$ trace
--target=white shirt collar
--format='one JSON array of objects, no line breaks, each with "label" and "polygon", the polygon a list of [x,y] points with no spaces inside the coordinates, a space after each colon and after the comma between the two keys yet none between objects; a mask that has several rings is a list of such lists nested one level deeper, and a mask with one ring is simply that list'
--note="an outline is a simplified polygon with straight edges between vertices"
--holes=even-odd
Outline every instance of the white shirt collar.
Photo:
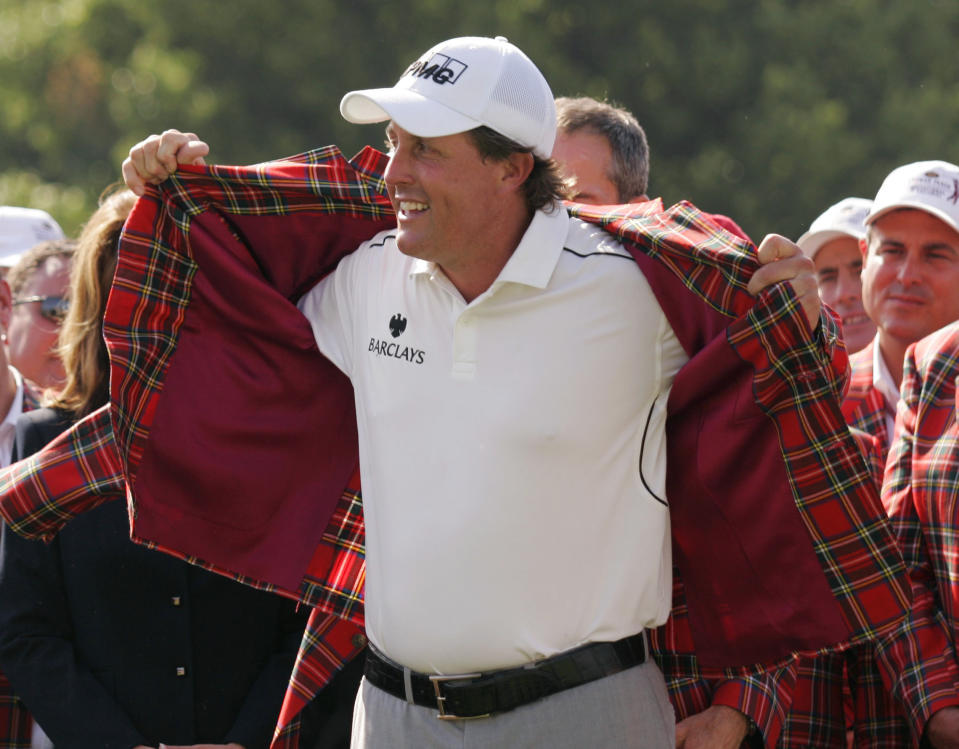
[{"label": "white shirt collar", "polygon": [[[563,206],[559,205],[549,213],[541,209],[536,211],[520,242],[495,281],[493,285],[511,282],[539,288],[545,288],[554,271],[564,245],[570,219]],[[415,258],[410,267],[410,276],[425,274],[432,276],[437,270],[436,263]]]},{"label": "white shirt collar", "polygon": [[899,389],[886,364],[881,352],[878,335],[873,348],[873,386],[880,391],[886,400],[887,410],[891,410],[894,414],[899,398]]}]

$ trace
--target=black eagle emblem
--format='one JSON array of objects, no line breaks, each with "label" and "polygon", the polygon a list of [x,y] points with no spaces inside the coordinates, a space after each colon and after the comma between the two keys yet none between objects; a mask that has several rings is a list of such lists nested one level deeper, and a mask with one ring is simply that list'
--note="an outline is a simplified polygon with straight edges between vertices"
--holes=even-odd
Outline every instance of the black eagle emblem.
[{"label": "black eagle emblem", "polygon": [[397,338],[404,332],[407,326],[407,319],[398,312],[391,317],[389,326],[392,337]]}]

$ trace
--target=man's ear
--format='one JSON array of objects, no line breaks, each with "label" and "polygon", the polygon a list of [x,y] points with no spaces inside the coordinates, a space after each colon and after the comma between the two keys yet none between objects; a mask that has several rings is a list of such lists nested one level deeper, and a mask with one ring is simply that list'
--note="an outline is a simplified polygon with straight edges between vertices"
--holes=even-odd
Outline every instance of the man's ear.
[{"label": "man's ear", "polygon": [[861,253],[865,260],[868,250],[868,244],[866,238],[860,238],[858,242]]},{"label": "man's ear", "polygon": [[526,181],[533,169],[534,165],[534,158],[531,153],[519,152],[513,152],[502,161],[503,170],[502,174],[505,185],[512,189],[518,188]]},{"label": "man's ear", "polygon": [[12,312],[12,294],[10,286],[6,280],[0,278],[0,329],[5,335],[9,326]]}]

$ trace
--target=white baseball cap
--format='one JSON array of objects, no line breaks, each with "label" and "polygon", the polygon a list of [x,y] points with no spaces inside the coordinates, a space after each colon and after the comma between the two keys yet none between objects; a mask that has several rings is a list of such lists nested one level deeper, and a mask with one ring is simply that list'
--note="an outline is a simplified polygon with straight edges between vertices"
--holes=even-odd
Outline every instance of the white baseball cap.
[{"label": "white baseball cap", "polygon": [[345,119],[358,125],[392,120],[401,128],[419,137],[437,137],[464,132],[480,126],[486,126],[534,152],[538,156],[549,159],[555,138],[556,118],[553,95],[544,77],[532,61],[519,49],[504,38],[463,37],[449,40],[434,46],[408,68],[393,87],[348,92],[340,102],[340,112]]},{"label": "white baseball cap", "polygon": [[43,241],[63,239],[64,234],[60,226],[47,212],[37,209],[9,206],[0,206],[0,267],[9,268],[16,264],[21,254]]},{"label": "white baseball cap", "polygon": [[872,209],[866,219],[867,226],[888,212],[898,209],[909,208],[925,211],[940,219],[955,230],[959,232],[959,166],[943,161],[920,161],[897,167],[885,178],[874,200]]},{"label": "white baseball cap", "polygon": [[831,206],[813,221],[808,231],[797,240],[798,245],[807,257],[814,258],[823,245],[836,238],[847,236],[857,239],[864,239],[866,231],[865,220],[873,205],[872,201],[856,197],[848,197]]}]

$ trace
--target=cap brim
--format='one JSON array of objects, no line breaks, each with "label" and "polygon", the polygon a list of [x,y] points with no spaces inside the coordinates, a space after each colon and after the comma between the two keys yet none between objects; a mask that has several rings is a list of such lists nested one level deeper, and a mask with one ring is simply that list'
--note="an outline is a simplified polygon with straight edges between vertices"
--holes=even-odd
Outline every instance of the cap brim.
[{"label": "cap brim", "polygon": [[412,91],[393,88],[354,91],[346,94],[340,102],[340,113],[347,121],[357,124],[367,124],[391,120],[404,130],[421,137],[437,137],[456,134],[480,127],[482,123]]},{"label": "cap brim", "polygon": [[865,219],[864,221],[867,226],[871,224],[881,217],[893,211],[907,209],[917,210],[925,212],[941,220],[955,231],[959,232],[959,224],[956,219],[948,214],[929,205],[918,201],[901,201],[890,205],[886,205],[877,210],[872,211]]},{"label": "cap brim", "polygon": [[832,240],[842,237],[849,237],[857,240],[860,238],[849,232],[838,230],[818,230],[814,232],[807,232],[800,237],[796,243],[807,257],[813,259],[823,245]]}]

